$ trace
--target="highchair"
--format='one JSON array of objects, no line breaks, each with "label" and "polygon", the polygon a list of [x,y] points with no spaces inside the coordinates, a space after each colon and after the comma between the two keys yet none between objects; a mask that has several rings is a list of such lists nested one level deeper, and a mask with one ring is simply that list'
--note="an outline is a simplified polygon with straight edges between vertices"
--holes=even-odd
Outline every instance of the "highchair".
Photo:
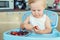
[{"label": "highchair", "polygon": [[[3,40],[60,40],[60,32],[58,32],[58,30],[56,28],[58,24],[58,14],[55,12],[47,10],[44,10],[44,14],[45,14],[51,19],[51,23],[52,31],[50,34],[37,34],[33,32],[29,32],[28,35],[22,36],[15,36],[10,34],[11,31],[19,31],[20,29],[19,28],[7,31],[3,33]],[[23,23],[27,16],[29,16],[31,13],[31,11],[26,11],[22,17],[22,21]]]}]

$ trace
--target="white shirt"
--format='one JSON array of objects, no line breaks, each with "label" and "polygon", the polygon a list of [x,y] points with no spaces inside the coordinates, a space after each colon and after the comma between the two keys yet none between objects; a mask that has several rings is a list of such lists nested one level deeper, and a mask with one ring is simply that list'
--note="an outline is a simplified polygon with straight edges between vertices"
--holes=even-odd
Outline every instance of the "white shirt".
[{"label": "white shirt", "polygon": [[41,29],[39,30],[44,30],[45,28],[45,27],[46,15],[45,14],[40,18],[35,18],[31,13],[30,18],[30,24],[34,27],[35,26],[37,26]]}]

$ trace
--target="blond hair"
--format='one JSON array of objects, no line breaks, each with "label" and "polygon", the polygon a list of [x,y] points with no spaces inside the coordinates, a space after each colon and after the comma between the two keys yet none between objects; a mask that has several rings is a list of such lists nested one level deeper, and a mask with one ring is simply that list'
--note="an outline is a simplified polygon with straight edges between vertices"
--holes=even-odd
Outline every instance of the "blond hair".
[{"label": "blond hair", "polygon": [[29,5],[36,2],[37,1],[43,2],[43,4],[46,8],[46,0],[28,0],[28,3]]}]

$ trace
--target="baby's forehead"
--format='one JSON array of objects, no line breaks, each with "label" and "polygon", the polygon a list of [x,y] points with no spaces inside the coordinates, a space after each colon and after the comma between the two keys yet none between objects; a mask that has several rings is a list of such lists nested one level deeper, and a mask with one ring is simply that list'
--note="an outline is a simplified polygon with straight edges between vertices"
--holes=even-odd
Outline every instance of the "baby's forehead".
[{"label": "baby's forehead", "polygon": [[42,10],[42,8],[31,8],[31,10]]},{"label": "baby's forehead", "polygon": [[30,4],[30,6],[34,6],[33,7],[35,6],[38,7],[36,6],[41,7],[46,7],[46,2],[42,0],[38,1],[36,1]]}]

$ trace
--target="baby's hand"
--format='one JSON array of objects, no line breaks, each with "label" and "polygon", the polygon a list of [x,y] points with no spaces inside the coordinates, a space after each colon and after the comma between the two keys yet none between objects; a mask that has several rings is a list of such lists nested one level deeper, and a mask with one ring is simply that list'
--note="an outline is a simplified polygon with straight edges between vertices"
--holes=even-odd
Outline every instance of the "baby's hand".
[{"label": "baby's hand", "polygon": [[34,31],[37,33],[39,33],[39,29],[40,30],[38,26],[34,26]]},{"label": "baby's hand", "polygon": [[20,25],[20,28],[24,29],[24,24],[22,22]]},{"label": "baby's hand", "polygon": [[32,27],[37,30],[39,30],[39,27],[37,26]]}]

